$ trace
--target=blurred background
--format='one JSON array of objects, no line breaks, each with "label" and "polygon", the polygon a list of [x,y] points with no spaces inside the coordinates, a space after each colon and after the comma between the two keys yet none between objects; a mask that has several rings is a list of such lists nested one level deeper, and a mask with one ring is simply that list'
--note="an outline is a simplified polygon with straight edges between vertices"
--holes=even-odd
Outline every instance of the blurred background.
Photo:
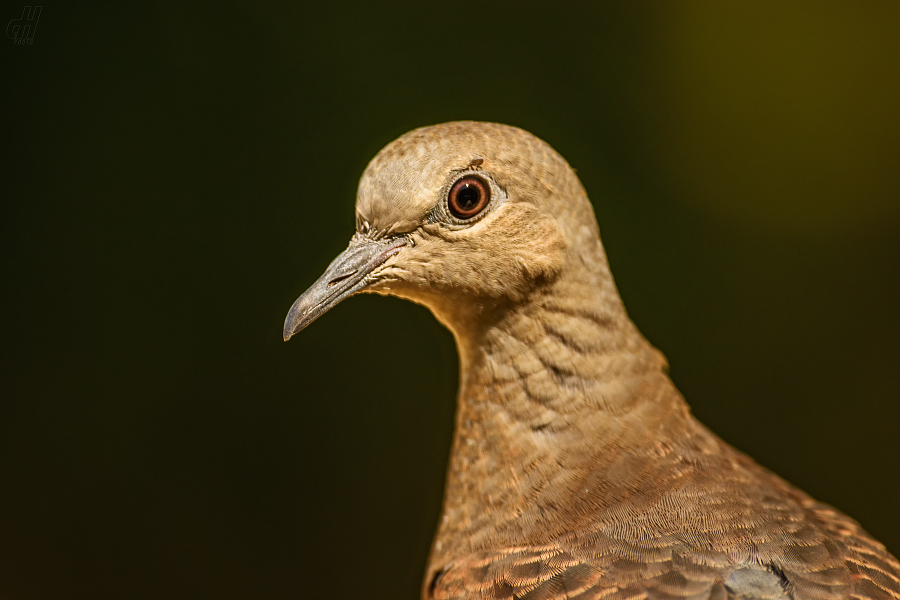
[{"label": "blurred background", "polygon": [[[0,402],[0,599],[9,600],[76,598],[360,598],[416,599],[438,513],[454,408],[458,364],[452,338],[425,309],[399,300],[366,295],[344,302],[288,344],[281,342],[281,324],[290,305],[350,240],[357,179],[374,152],[410,128],[456,119],[496,120],[526,128],[554,145],[578,171],[594,204],[617,283],[635,322],[669,358],[674,379],[700,418],[724,438],[816,497],[850,514],[897,555],[900,549],[900,315],[900,2],[691,2],[400,4],[250,1],[184,4],[44,4],[31,45],[3,39],[2,398]],[[21,16],[24,5],[6,2],[0,10],[2,25]]]}]

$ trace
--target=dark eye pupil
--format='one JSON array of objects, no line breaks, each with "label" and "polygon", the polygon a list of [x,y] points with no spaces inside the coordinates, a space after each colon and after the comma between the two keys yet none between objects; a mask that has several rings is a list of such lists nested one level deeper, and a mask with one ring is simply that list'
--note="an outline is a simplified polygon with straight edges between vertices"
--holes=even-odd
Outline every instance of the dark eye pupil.
[{"label": "dark eye pupil", "polygon": [[447,205],[450,212],[455,218],[466,220],[481,212],[489,204],[490,192],[487,184],[481,177],[471,175],[462,178],[455,183],[449,191]]},{"label": "dark eye pupil", "polygon": [[477,205],[480,199],[480,192],[478,188],[471,184],[465,184],[459,191],[457,197],[457,201],[461,209],[466,210],[470,210]]}]

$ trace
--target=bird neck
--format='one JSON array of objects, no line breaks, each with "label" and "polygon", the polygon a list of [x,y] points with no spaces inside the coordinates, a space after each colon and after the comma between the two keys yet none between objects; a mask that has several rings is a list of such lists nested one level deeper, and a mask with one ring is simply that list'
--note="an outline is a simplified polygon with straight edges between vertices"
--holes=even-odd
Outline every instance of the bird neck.
[{"label": "bird neck", "polygon": [[538,544],[562,533],[555,530],[568,519],[559,519],[556,511],[578,514],[578,507],[562,506],[560,498],[576,503],[589,497],[592,507],[612,504],[611,471],[631,454],[657,450],[691,422],[686,406],[667,376],[665,358],[648,343],[627,316],[608,272],[579,270],[550,283],[513,308],[495,311],[495,317],[462,331],[453,327],[462,360],[456,426],[446,484],[443,515],[433,551],[435,560],[451,559],[456,550],[449,546],[464,540],[470,552],[500,539],[510,544]]}]

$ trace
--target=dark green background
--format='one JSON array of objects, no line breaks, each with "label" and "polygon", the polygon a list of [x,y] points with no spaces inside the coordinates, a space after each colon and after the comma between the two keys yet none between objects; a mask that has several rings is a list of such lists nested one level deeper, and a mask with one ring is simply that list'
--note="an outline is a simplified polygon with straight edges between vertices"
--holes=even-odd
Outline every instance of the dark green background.
[{"label": "dark green background", "polygon": [[[900,94],[900,6],[897,2],[544,4],[499,3],[315,4],[265,1],[163,6],[45,4],[30,47],[3,40],[2,399],[0,406],[0,599],[76,598],[415,598],[437,514],[451,426],[458,365],[451,336],[422,308],[399,300],[365,296],[345,302],[293,340],[281,342],[282,320],[294,299],[345,245],[352,232],[355,185],[368,160],[379,148],[410,128],[455,119],[491,120],[522,126],[550,142],[576,167],[596,207],[614,273],[632,318],[671,361],[673,377],[700,418],[723,437],[809,492],[851,514],[895,553],[900,552]],[[22,11],[8,1],[0,11],[3,26]]]}]

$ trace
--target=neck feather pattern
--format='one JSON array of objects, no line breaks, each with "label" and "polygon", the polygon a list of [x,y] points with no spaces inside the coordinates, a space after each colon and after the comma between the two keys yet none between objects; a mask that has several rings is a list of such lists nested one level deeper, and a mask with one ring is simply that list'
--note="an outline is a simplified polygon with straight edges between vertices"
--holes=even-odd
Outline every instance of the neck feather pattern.
[{"label": "neck feather pattern", "polygon": [[[499,542],[513,546],[544,543],[565,532],[556,530],[562,526],[573,527],[572,514],[596,515],[598,505],[614,506],[620,499],[614,496],[652,477],[656,467],[655,456],[672,452],[672,446],[688,438],[701,446],[715,443],[704,439],[705,428],[695,426],[685,403],[668,378],[665,358],[640,334],[625,313],[611,280],[603,287],[591,276],[559,279],[489,325],[462,334],[455,330],[461,356],[461,378],[456,427],[445,490],[444,511],[433,551],[440,555],[446,540],[465,540],[471,552]],[[559,518],[558,511],[565,511],[567,518]]]}]

